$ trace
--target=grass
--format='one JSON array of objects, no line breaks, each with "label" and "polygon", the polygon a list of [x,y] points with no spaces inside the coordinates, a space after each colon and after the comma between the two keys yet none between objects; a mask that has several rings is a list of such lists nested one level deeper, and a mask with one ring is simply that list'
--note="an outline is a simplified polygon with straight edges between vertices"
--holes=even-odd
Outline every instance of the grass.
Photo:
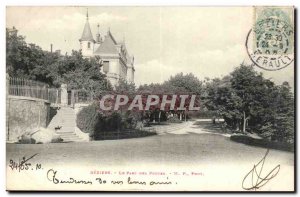
[{"label": "grass", "polygon": [[[233,141],[228,137],[221,135],[220,131],[209,128],[205,125],[198,124],[186,129],[185,132],[166,133],[162,135],[156,135],[140,138],[72,143],[30,144],[6,144],[6,163],[9,164],[10,159],[17,161],[24,156],[27,158],[37,153],[39,154],[31,160],[32,164],[41,163],[44,170],[39,172],[39,175],[46,178],[45,174],[48,169],[53,169],[60,170],[62,177],[64,172],[67,174],[74,174],[78,171],[77,177],[89,174],[90,170],[111,170],[115,169],[123,171],[129,170],[134,171],[144,170],[165,171],[181,170],[186,171],[193,169],[200,172],[204,172],[205,176],[196,179],[200,181],[197,190],[207,189],[214,190],[231,190],[241,189],[241,182],[246,173],[266,154],[266,148],[255,146],[251,146]],[[294,153],[271,149],[266,160],[266,171],[275,165],[280,165],[281,171],[268,185],[275,189],[287,187],[277,180],[282,180],[287,184],[289,189],[293,188],[294,166]],[[180,176],[177,181],[183,181],[184,177]],[[189,186],[193,179],[187,179],[191,182],[186,182]],[[40,186],[37,181],[37,187],[40,188]],[[207,182],[212,187],[207,186]],[[14,172],[9,175],[13,176]],[[270,184],[277,184],[276,186]]]},{"label": "grass", "polygon": [[274,149],[288,151],[294,152],[294,146],[295,145],[282,142],[273,142],[266,139],[257,139],[249,136],[243,135],[233,135],[229,138],[233,141],[241,143],[248,145],[261,147],[269,149]]},{"label": "grass", "polygon": [[[242,162],[256,159],[257,156],[266,150],[265,148],[250,146],[231,141],[228,137],[218,135],[206,134],[187,134],[183,135],[167,134],[165,135],[156,135],[142,138],[138,138],[118,140],[111,140],[75,143],[36,144],[7,144],[7,159],[17,159],[24,156],[28,156],[35,153],[39,153],[43,159],[44,162],[54,164],[66,164],[73,165],[74,163],[91,164],[100,164],[105,166],[121,164],[124,165],[130,165],[133,163],[151,163],[155,164],[163,163],[173,165],[197,164],[201,163],[220,162]],[[290,165],[293,165],[293,154],[281,151],[273,150],[272,156],[277,159],[282,157],[282,161],[286,162]]]}]

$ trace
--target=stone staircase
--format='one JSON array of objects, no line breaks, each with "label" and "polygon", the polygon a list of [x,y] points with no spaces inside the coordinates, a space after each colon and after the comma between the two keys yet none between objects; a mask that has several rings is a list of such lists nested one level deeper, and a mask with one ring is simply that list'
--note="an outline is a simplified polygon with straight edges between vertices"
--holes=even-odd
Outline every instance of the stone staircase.
[{"label": "stone staircase", "polygon": [[75,130],[76,128],[76,117],[74,109],[73,109],[70,107],[64,106],[66,107],[61,107],[57,112],[57,113],[53,118],[49,124],[47,128],[55,130],[56,127],[61,127],[61,128],[56,130],[56,133],[60,135],[60,136],[64,141],[65,142],[77,142],[84,141],[83,138],[78,135],[77,134]]}]

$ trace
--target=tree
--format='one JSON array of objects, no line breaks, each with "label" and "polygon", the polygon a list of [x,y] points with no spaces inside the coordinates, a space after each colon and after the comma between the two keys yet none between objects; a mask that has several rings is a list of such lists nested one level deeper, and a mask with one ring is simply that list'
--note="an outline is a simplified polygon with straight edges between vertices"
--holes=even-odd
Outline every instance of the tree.
[{"label": "tree", "polygon": [[135,93],[136,92],[136,88],[134,83],[132,82],[128,82],[124,79],[120,79],[118,84],[115,88],[116,92],[129,94],[131,95]]},{"label": "tree", "polygon": [[[170,112],[174,115],[175,113],[179,115],[180,120],[182,120],[184,116],[186,119],[189,103],[192,95],[197,95],[195,103],[198,107],[200,104],[200,97],[202,90],[202,82],[196,77],[192,73],[184,75],[183,73],[179,73],[174,76],[171,76],[170,79],[161,84],[156,83],[156,84],[143,85],[138,88],[138,94],[144,95],[143,98],[147,98],[148,95],[158,95],[160,99],[160,104],[164,95],[168,95],[169,101],[172,97],[172,95],[178,95],[175,103],[175,109]],[[166,117],[165,113],[170,111],[170,106],[168,103],[165,107],[164,111],[160,111],[160,105],[154,106],[151,107],[151,116],[156,113],[159,118],[158,119],[159,123],[162,117]],[[179,95],[189,95],[190,97],[186,99],[185,106],[187,110],[178,110],[181,100]]]},{"label": "tree", "polygon": [[59,87],[62,83],[66,83],[71,89],[83,89],[87,91],[92,92],[96,95],[106,90],[111,90],[112,88],[105,75],[100,72],[101,66],[97,57],[88,59],[82,56],[81,52],[73,51],[71,55],[62,56],[58,53],[55,53],[44,51],[38,46],[34,44],[27,44],[25,41],[25,37],[21,36],[16,33],[11,34],[7,29],[6,34],[7,37],[6,42],[6,51],[7,49],[6,57],[7,63],[6,70],[9,75],[15,77],[36,80],[46,83],[50,86]]},{"label": "tree", "polygon": [[210,110],[217,111],[218,114],[222,115],[227,125],[229,125],[232,129],[241,131],[245,133],[248,129],[259,134],[263,137],[278,141],[293,142],[294,136],[294,99],[288,83],[278,86],[268,79],[263,78],[262,74],[255,71],[252,66],[242,65],[237,68],[228,76],[226,76],[222,79],[214,79],[211,81],[206,83],[205,88],[206,95],[204,105]]},{"label": "tree", "polygon": [[227,124],[231,126],[231,128],[237,130],[241,130],[245,133],[248,120],[255,115],[261,107],[262,101],[262,94],[266,93],[267,89],[266,84],[271,82],[263,79],[262,74],[258,74],[251,66],[247,66],[242,64],[242,65],[234,70],[229,76],[225,76],[222,80],[218,79],[214,79],[212,82],[208,83],[206,87],[208,95],[206,105],[209,109],[213,110],[217,110],[219,114],[223,116]]},{"label": "tree", "polygon": [[283,141],[291,143],[294,143],[294,98],[289,84],[286,82],[281,85],[274,88],[273,92],[268,95],[271,98],[268,100],[269,106],[264,112],[265,116],[260,120],[262,126],[258,129],[262,136],[269,139],[277,141]]},{"label": "tree", "polygon": [[41,48],[33,44],[27,44],[25,41],[25,37],[21,36],[16,33],[10,34],[7,29],[6,34],[6,72],[11,76],[29,79],[37,80],[39,77],[39,73],[37,73],[36,67],[43,64],[44,57],[45,55]]},{"label": "tree", "polygon": [[184,75],[183,73],[179,73],[174,76],[171,76],[169,80],[168,80],[163,83],[163,87],[173,91],[174,92],[178,91],[191,93],[192,94],[201,95],[202,91],[202,82],[196,77],[191,73]]},{"label": "tree", "polygon": [[76,51],[72,51],[72,54],[69,56],[67,55],[60,58],[49,66],[53,68],[49,75],[53,79],[53,83],[58,85],[63,83],[68,84],[68,87],[72,89],[83,89],[89,92],[93,92],[95,95],[99,95],[103,91],[110,90],[112,89],[111,85],[104,74],[100,72],[101,66],[96,58],[86,59],[88,58],[83,58],[81,52]]},{"label": "tree", "polygon": [[255,111],[253,111],[253,107],[262,105],[263,104],[261,98],[262,94],[264,94],[266,90],[267,92],[267,87],[265,86],[266,82],[263,78],[261,73],[259,74],[255,71],[254,70],[252,66],[247,66],[242,64],[242,65],[234,70],[231,74],[231,87],[233,88],[234,92],[239,99],[240,103],[239,101],[237,108],[242,115],[242,120],[241,120],[243,125],[242,130],[245,134],[246,130],[246,126],[247,122],[251,117]]},{"label": "tree", "polygon": [[217,78],[211,80],[207,80],[203,89],[203,93],[202,98],[203,108],[204,108],[208,111],[213,112],[211,113],[216,115],[214,116],[220,116],[224,118],[225,119],[229,115],[231,114],[226,114],[227,112],[226,107],[228,106],[227,103],[226,98],[228,99],[232,92],[230,84],[230,78],[229,76],[225,76],[225,77],[221,79]]}]

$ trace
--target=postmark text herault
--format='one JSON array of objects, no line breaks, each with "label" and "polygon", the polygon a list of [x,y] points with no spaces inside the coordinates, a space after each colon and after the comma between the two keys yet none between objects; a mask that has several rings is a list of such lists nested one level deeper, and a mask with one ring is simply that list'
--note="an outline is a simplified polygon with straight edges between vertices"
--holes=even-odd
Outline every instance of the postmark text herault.
[{"label": "postmark text herault", "polygon": [[254,8],[255,15],[254,17],[255,19],[253,27],[249,32],[247,36],[246,42],[246,46],[248,54],[253,63],[257,66],[265,70],[273,71],[282,69],[289,65],[293,62],[294,58],[294,40],[293,17],[293,13],[292,11],[277,7],[265,7],[263,8],[257,7]]}]

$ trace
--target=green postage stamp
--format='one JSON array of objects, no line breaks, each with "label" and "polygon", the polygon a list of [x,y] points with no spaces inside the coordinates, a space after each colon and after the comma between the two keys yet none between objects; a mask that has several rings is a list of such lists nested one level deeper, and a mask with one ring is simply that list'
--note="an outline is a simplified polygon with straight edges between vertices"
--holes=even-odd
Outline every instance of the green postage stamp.
[{"label": "green postage stamp", "polygon": [[[249,32],[246,44],[249,56],[255,65],[263,69],[268,70],[278,70],[283,68],[289,65],[293,62],[294,58],[294,11],[293,7],[254,7],[254,12],[253,29]],[[249,49],[250,44],[249,39],[250,34],[252,34],[252,49]]]}]

